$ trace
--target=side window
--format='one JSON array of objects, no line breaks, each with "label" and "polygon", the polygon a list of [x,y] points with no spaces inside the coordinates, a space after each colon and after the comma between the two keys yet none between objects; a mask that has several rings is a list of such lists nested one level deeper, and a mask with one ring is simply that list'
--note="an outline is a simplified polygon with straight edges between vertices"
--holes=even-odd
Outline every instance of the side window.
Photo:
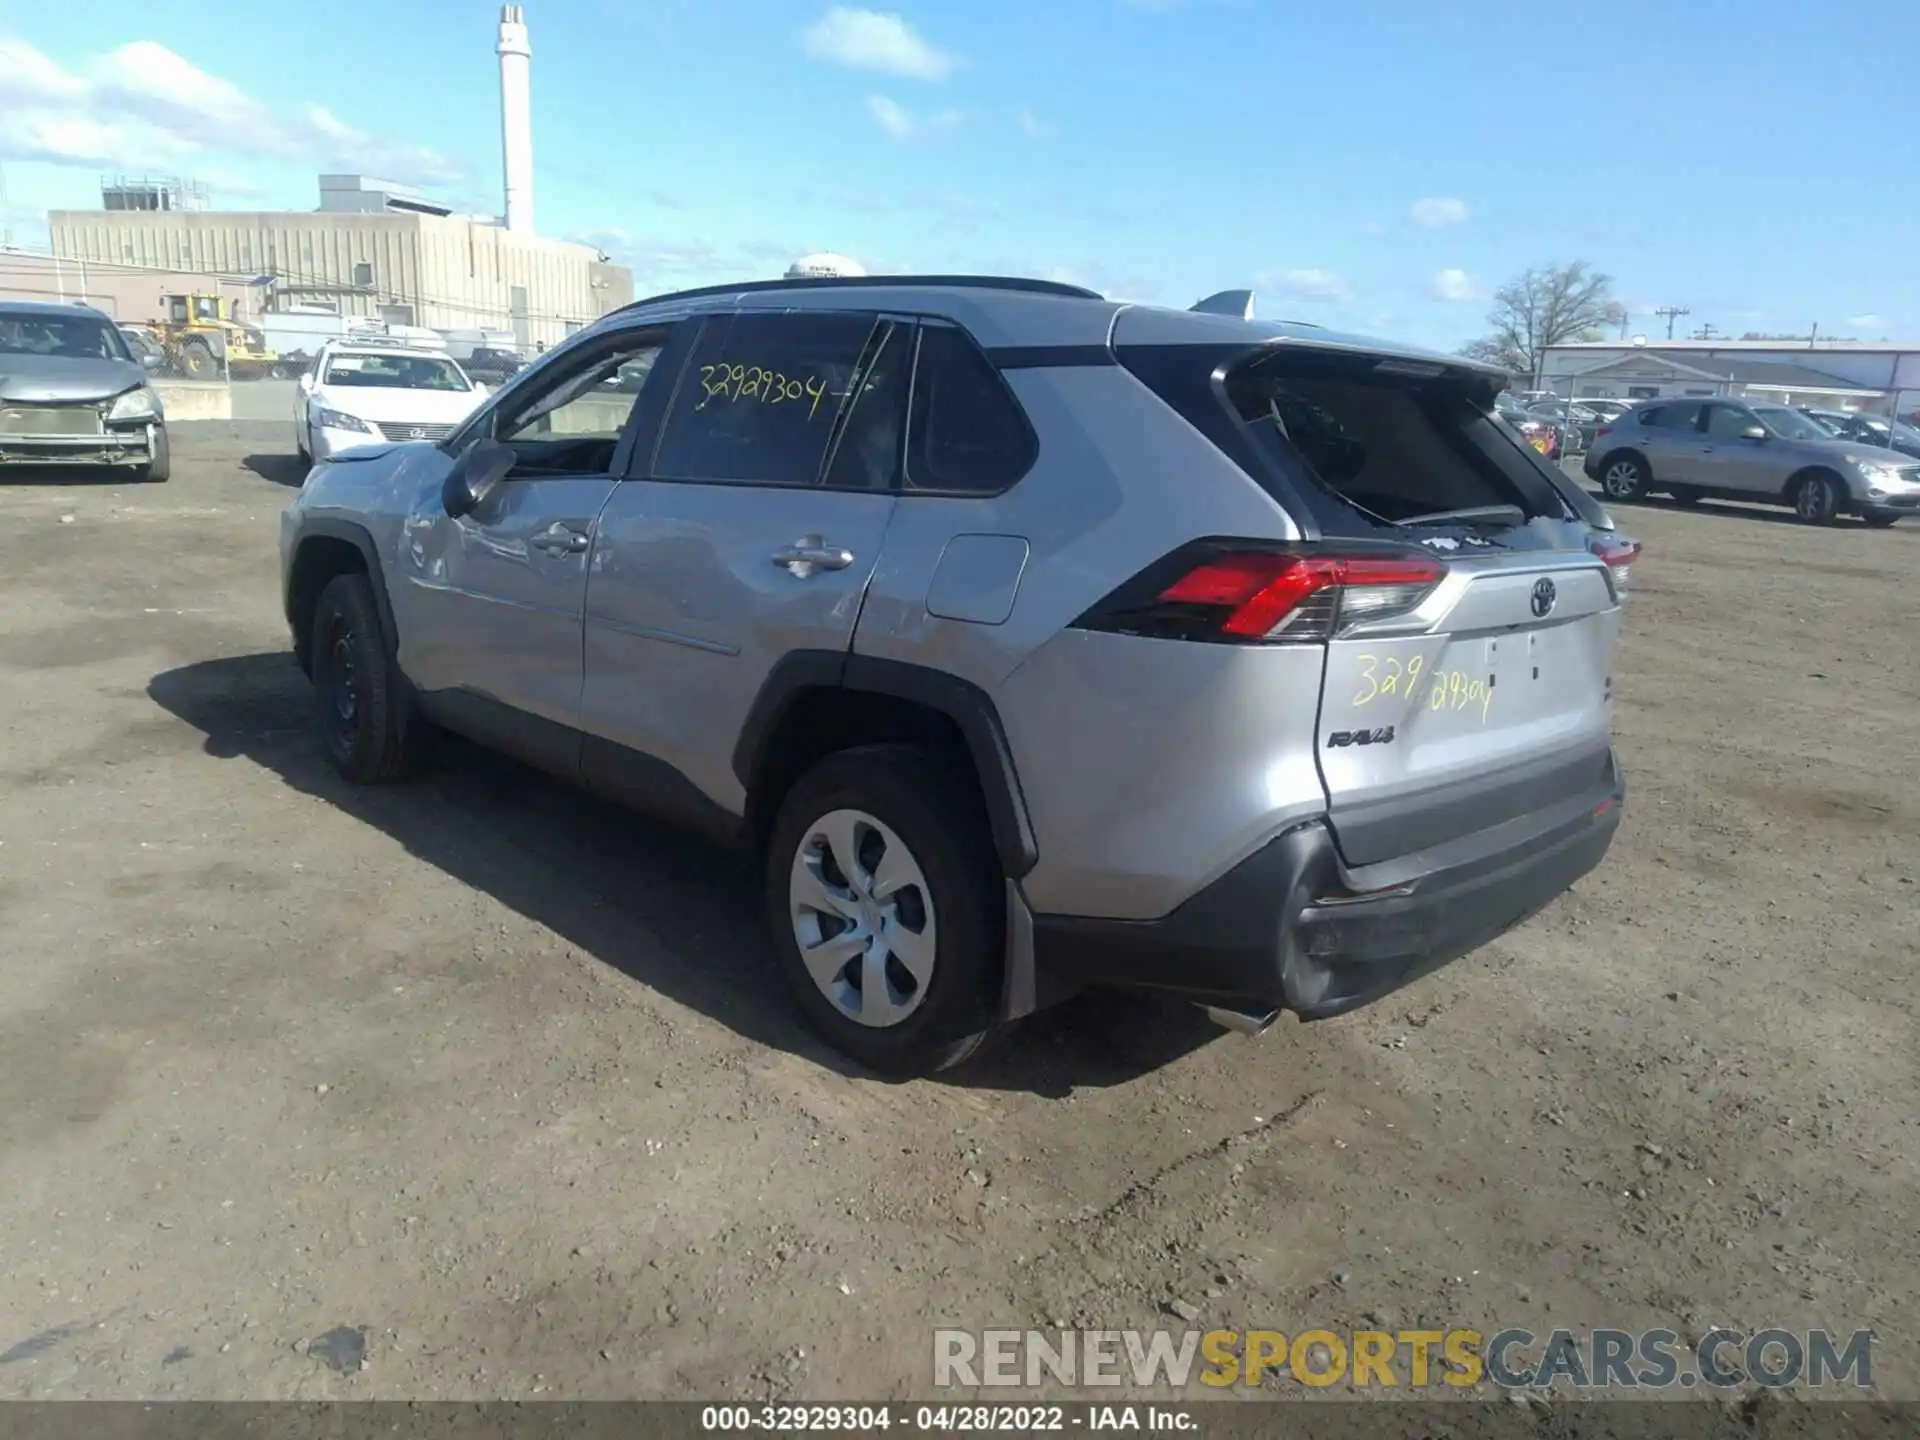
[{"label": "side window", "polygon": [[1682,403],[1665,405],[1643,412],[1642,424],[1649,427],[1668,430],[1690,430],[1695,429],[1701,407],[1697,404]]},{"label": "side window", "polygon": [[1737,407],[1725,405],[1708,406],[1707,435],[1719,438],[1737,438],[1758,422],[1751,414]]},{"label": "side window", "polygon": [[548,383],[532,385],[513,399],[511,411],[494,417],[493,437],[513,448],[520,458],[512,474],[593,474],[612,470],[613,456],[642,387],[665,345],[664,336],[657,332],[629,335],[577,358],[575,363],[558,367]]},{"label": "side window", "polygon": [[1001,376],[963,333],[949,326],[929,325],[922,328],[914,378],[906,473],[907,490],[994,494],[1011,487],[1031,466],[1038,451],[1030,426]]},{"label": "side window", "polygon": [[820,485],[830,446],[839,438],[848,460],[835,463],[834,482],[864,486],[874,478],[860,452],[875,451],[880,489],[892,480],[885,456],[888,408],[896,408],[894,372],[904,373],[904,364],[889,357],[900,347],[895,325],[868,314],[841,312],[739,313],[708,320],[673,401],[652,471],[657,479],[787,486]]}]

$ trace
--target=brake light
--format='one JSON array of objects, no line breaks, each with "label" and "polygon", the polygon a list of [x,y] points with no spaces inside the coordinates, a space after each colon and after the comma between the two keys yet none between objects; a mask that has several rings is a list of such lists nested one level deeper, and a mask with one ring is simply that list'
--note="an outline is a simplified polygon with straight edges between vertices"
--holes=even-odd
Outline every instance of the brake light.
[{"label": "brake light", "polygon": [[1156,566],[1080,618],[1079,627],[1160,637],[1232,643],[1305,643],[1325,641],[1354,623],[1391,617],[1416,609],[1445,575],[1444,564],[1421,553],[1363,554],[1292,553],[1213,546],[1188,548]]},{"label": "brake light", "polygon": [[1627,588],[1631,567],[1642,551],[1641,543],[1622,536],[1607,536],[1593,540],[1590,547],[1608,567],[1617,594]]},{"label": "brake light", "polygon": [[1602,424],[1596,427],[1595,432],[1596,439],[1605,436],[1610,433],[1611,426],[1607,424]]}]

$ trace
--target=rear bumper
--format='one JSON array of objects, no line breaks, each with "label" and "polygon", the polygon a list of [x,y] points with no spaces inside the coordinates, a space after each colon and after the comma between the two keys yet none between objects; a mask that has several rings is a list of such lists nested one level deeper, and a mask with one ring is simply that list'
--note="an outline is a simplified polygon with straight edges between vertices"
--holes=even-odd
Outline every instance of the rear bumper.
[{"label": "rear bumper", "polygon": [[0,464],[40,466],[45,465],[143,465],[150,462],[153,455],[155,427],[143,425],[137,428],[113,429],[94,435],[45,434],[41,435],[0,434]]},{"label": "rear bumper", "polygon": [[1615,770],[1608,792],[1573,816],[1491,855],[1410,876],[1393,863],[1353,871],[1342,862],[1331,830],[1317,820],[1284,833],[1161,920],[1125,921],[1034,915],[1033,953],[1040,990],[1052,997],[1095,985],[1162,991],[1204,1004],[1255,1011],[1284,1008],[1306,1019],[1328,1018],[1363,1006],[1498,937],[1536,913],[1601,862],[1618,827],[1625,787]]}]

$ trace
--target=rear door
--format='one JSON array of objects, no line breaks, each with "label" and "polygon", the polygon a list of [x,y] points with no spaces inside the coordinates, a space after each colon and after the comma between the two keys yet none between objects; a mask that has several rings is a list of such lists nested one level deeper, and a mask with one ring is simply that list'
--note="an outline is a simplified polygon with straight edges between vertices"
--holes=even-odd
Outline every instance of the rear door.
[{"label": "rear door", "polygon": [[1640,413],[1640,446],[1646,453],[1656,483],[1683,482],[1693,484],[1705,483],[1699,476],[1704,442],[1698,428],[1702,409],[1701,402],[1675,400],[1648,407]]},{"label": "rear door", "polygon": [[691,796],[683,782],[725,808],[738,809],[744,790],[732,767],[734,746],[769,670],[793,651],[847,652],[897,496],[914,326],[861,311],[736,312],[707,318],[669,405],[655,452],[638,456],[599,518],[586,597],[583,726],[588,733],[584,767],[590,780],[635,799],[673,804]]}]

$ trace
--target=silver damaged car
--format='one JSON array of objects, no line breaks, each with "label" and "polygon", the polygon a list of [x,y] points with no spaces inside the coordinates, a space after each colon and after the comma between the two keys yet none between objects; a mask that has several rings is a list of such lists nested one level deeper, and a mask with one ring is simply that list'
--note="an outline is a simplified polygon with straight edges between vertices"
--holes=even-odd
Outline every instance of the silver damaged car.
[{"label": "silver damaged car", "polygon": [[879,1071],[918,1072],[957,1062],[1003,1024],[1089,986],[1131,986],[1198,1003],[1235,1030],[1259,1031],[1283,1008],[1312,1020],[1360,1007],[1516,926],[1602,862],[1625,792],[1610,740],[1611,657],[1636,544],[1491,412],[1505,376],[1455,357],[1260,320],[1216,297],[1190,312],[1119,303],[1066,285],[971,276],[773,281],[657,296],[602,318],[517,375],[444,441],[360,446],[316,466],[281,521],[285,613],[328,757],[357,782],[402,776],[441,727],[742,847],[758,861],[768,933],[801,1014],[836,1048]]}]

